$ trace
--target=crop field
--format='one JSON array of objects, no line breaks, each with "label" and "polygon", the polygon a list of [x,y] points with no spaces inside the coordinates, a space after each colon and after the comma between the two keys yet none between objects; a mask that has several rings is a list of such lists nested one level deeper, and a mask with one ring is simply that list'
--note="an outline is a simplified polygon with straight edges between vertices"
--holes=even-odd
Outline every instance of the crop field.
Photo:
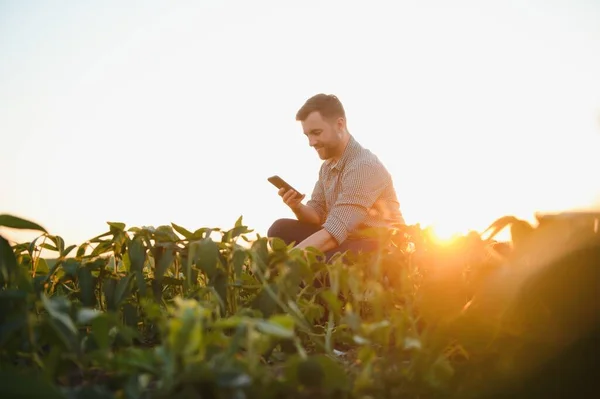
[{"label": "crop field", "polygon": [[[536,226],[512,217],[499,218],[482,235],[474,232],[445,243],[434,239],[428,230],[415,225],[392,231],[372,231],[384,244],[378,254],[339,257],[325,264],[319,252],[300,253],[276,239],[258,238],[251,241],[246,236],[253,231],[240,218],[231,229],[201,228],[195,230],[176,225],[137,228],[110,221],[105,232],[79,245],[66,247],[63,239],[33,222],[10,215],[0,215],[0,227],[40,231],[32,242],[13,243],[0,236],[0,390],[2,397],[95,398],[414,398],[535,396],[584,386],[597,358],[587,337],[597,337],[600,283],[600,239],[597,216],[542,219]],[[493,240],[501,229],[509,229],[513,240],[505,244]],[[554,374],[543,367],[566,367]]]}]

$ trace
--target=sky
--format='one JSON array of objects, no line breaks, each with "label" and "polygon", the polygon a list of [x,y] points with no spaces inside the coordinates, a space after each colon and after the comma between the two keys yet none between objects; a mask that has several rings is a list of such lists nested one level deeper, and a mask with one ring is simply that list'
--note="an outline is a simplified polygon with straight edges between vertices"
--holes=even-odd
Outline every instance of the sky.
[{"label": "sky", "polygon": [[314,185],[321,161],[309,145],[294,114],[307,98],[317,93],[335,93],[345,106],[349,131],[362,145],[377,154],[392,175],[406,222],[434,226],[442,234],[483,229],[504,214],[532,219],[534,213],[600,208],[600,2],[591,0],[455,1],[210,1],[66,1],[0,0],[0,211],[33,220],[75,245],[107,230],[107,221],[122,221],[130,227],[176,223],[192,230],[202,227],[231,228],[238,217],[263,236],[274,219],[293,216],[266,179],[275,173],[309,195]]}]

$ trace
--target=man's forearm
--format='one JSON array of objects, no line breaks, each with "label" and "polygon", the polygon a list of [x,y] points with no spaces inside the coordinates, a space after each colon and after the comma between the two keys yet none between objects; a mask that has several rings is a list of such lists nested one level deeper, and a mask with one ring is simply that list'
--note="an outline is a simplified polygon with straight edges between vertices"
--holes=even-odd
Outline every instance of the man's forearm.
[{"label": "man's forearm", "polygon": [[316,248],[322,252],[326,252],[337,247],[338,246],[337,242],[329,232],[325,229],[321,229],[304,240],[298,244],[297,244],[295,248],[304,249],[311,247]]},{"label": "man's forearm", "polygon": [[302,204],[300,204],[297,209],[291,209],[294,213],[299,221],[311,223],[316,224],[320,224],[321,220],[316,210],[309,206]]}]

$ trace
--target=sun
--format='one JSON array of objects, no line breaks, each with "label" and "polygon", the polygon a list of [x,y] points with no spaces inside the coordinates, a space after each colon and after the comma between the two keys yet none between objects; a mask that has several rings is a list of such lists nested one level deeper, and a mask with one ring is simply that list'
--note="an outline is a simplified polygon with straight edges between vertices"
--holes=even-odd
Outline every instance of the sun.
[{"label": "sun", "polygon": [[429,226],[433,238],[440,243],[450,243],[459,237],[467,234],[468,232],[467,230],[463,231],[463,229],[453,228],[449,225],[441,224],[433,224]]}]

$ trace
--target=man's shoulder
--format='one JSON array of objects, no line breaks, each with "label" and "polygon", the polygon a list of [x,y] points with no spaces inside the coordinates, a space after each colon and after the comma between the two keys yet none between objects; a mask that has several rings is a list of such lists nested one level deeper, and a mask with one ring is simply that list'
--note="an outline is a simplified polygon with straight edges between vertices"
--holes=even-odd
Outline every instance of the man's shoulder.
[{"label": "man's shoulder", "polygon": [[348,166],[353,169],[354,168],[364,168],[371,169],[374,171],[380,171],[387,172],[385,167],[377,155],[369,149],[359,145],[355,154],[355,156],[348,160]]}]

